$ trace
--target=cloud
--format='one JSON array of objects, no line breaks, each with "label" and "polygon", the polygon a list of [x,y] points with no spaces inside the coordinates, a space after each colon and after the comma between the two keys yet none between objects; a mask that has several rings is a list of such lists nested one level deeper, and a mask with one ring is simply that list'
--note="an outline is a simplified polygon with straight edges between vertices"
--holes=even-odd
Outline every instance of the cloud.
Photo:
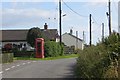
[{"label": "cloud", "polygon": [[35,8],[31,9],[7,9],[3,10],[3,15],[8,15],[6,14],[12,15],[16,15],[17,16],[21,15],[31,17],[35,16],[40,17],[49,17],[51,12],[46,10],[34,9]]},{"label": "cloud", "polygon": [[52,0],[2,0],[2,2],[41,2],[50,1]]},{"label": "cloud", "polygon": [[[60,0],[2,0],[2,2],[58,2]],[[63,0],[66,2],[108,2],[108,0]],[[110,0],[113,1],[118,2],[120,0]]]},{"label": "cloud", "polygon": [[44,20],[50,18],[48,17],[53,17],[53,14],[56,14],[58,12],[49,11],[40,9],[36,9],[32,8],[34,9],[3,9],[2,14],[3,19],[2,17],[2,19],[3,23],[2,21],[2,26],[11,26],[22,25],[34,23],[40,21],[41,19]]}]

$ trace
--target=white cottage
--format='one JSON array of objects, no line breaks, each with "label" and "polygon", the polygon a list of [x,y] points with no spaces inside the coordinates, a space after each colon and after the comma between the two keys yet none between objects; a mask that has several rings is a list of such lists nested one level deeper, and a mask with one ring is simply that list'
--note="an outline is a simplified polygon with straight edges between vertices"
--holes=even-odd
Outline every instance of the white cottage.
[{"label": "white cottage", "polygon": [[[0,47],[4,47],[4,45],[10,43],[8,44],[17,45],[21,45],[22,47],[26,46],[27,48],[27,50],[33,49],[32,48],[28,43],[27,45],[26,37],[27,39],[27,34],[29,30],[30,29],[23,29],[21,30],[0,30],[0,34],[1,32],[0,37]],[[59,37],[57,29],[48,29],[48,25],[46,23],[44,26],[44,29],[39,29],[41,30],[41,34],[43,34],[46,38],[47,36],[47,39],[51,41],[55,41],[58,42],[59,41]]]},{"label": "white cottage", "polygon": [[75,49],[79,49],[83,50],[84,48],[84,41],[81,39],[75,36],[70,33],[66,33],[62,35],[62,42],[67,46],[75,46]]}]

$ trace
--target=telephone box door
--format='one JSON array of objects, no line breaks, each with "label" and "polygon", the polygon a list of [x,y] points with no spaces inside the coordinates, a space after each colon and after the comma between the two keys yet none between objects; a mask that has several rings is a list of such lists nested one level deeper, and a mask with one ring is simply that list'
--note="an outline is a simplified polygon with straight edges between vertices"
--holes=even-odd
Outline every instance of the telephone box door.
[{"label": "telephone box door", "polygon": [[35,41],[36,45],[35,43],[36,48],[36,58],[44,58],[44,39],[42,38],[38,38],[35,40],[36,42]]}]

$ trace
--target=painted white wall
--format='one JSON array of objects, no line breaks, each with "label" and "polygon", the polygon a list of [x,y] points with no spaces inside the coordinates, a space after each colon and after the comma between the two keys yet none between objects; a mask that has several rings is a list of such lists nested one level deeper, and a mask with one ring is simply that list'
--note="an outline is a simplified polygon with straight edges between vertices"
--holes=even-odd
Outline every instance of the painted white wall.
[{"label": "painted white wall", "polygon": [[83,41],[78,40],[78,42],[75,40],[77,39],[72,36],[66,33],[62,35],[62,41],[65,45],[70,46],[75,46],[75,48],[76,50],[78,45],[78,49],[82,49],[83,51],[84,45]]},{"label": "painted white wall", "polygon": [[58,38],[56,38],[56,42],[59,42],[61,40]]}]

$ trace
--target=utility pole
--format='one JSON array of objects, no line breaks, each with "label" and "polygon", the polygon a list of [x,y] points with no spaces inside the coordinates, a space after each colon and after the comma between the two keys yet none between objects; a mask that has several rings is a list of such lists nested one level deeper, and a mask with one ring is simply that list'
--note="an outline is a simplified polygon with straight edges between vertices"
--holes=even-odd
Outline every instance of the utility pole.
[{"label": "utility pole", "polygon": [[109,8],[108,6],[109,10],[109,35],[111,35],[111,4],[110,0],[109,0],[108,5],[109,3]]},{"label": "utility pole", "polygon": [[76,41],[76,49],[78,49],[78,31],[76,31],[76,38],[77,36]]},{"label": "utility pole", "polygon": [[83,31],[83,41],[85,44],[85,31]]},{"label": "utility pole", "polygon": [[90,13],[90,23],[89,21],[90,25],[90,47],[92,43],[92,39],[91,41],[92,37],[92,33],[91,29],[92,23],[92,18],[91,20],[92,15]]},{"label": "utility pole", "polygon": [[102,23],[102,43],[104,40],[104,23]]},{"label": "utility pole", "polygon": [[61,27],[61,11],[62,13],[61,6],[61,0],[59,0],[59,25],[60,37],[60,46],[62,44],[62,40],[61,36],[62,32]]}]

